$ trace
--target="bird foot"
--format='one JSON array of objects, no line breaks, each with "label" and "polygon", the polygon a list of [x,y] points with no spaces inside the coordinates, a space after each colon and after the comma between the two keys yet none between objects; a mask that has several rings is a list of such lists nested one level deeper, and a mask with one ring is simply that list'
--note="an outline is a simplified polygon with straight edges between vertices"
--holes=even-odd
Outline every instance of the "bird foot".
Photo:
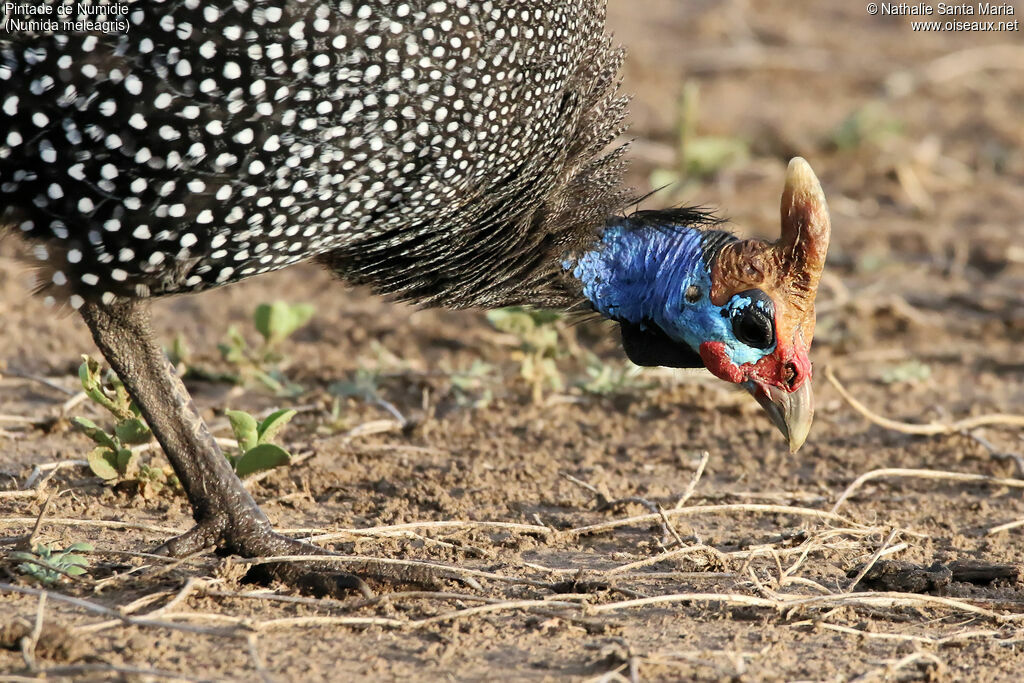
[{"label": "bird foot", "polygon": [[[343,598],[356,591],[367,599],[375,594],[363,578],[390,584],[412,585],[433,590],[440,588],[445,579],[460,579],[456,575],[441,574],[429,568],[412,565],[398,565],[365,557],[356,561],[318,546],[284,536],[255,520],[234,524],[228,515],[224,514],[198,523],[190,530],[161,544],[154,552],[174,557],[185,557],[214,546],[222,554],[237,554],[244,558],[260,559],[261,563],[252,565],[245,578],[250,581],[266,584],[276,580],[317,597]],[[294,556],[317,556],[309,561],[295,561]],[[290,557],[285,562],[266,562],[273,557]],[[338,564],[346,564],[352,571],[340,570]],[[337,561],[324,556],[337,556]]]},{"label": "bird foot", "polygon": [[215,518],[200,522],[187,531],[166,541],[154,549],[154,553],[176,558],[188,557],[211,547],[217,547],[227,524],[227,517],[223,518]]},{"label": "bird foot", "polygon": [[[161,544],[154,552],[178,558],[189,556],[214,546],[220,554],[238,554],[245,558],[262,559],[283,556],[309,555],[314,556],[333,555],[328,550],[278,534],[267,526],[258,522],[233,524],[228,514],[199,521],[192,529]],[[323,559],[308,562],[294,561],[272,562],[253,565],[246,576],[247,580],[264,583],[276,580],[318,597],[345,597],[355,590],[365,597],[372,597],[373,593],[365,581],[354,574],[339,570]]]}]

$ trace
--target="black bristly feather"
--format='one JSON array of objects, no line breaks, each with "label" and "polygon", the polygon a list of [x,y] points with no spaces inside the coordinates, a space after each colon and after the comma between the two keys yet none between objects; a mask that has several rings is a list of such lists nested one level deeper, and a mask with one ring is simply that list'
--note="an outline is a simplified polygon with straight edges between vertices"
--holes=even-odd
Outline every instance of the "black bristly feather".
[{"label": "black bristly feather", "polygon": [[650,210],[636,210],[625,215],[609,219],[608,225],[622,226],[630,230],[645,228],[663,231],[677,231],[681,229],[695,229],[702,232],[702,253],[705,264],[712,265],[721,248],[737,239],[732,233],[720,228],[728,221],[717,216],[709,209],[697,205]]}]

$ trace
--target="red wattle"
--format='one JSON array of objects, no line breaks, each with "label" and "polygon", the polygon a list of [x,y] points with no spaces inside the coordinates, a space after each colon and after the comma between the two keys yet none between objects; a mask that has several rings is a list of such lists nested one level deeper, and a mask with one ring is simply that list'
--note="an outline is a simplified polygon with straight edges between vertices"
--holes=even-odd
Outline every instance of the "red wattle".
[{"label": "red wattle", "polygon": [[718,378],[733,383],[739,383],[749,380],[778,387],[791,392],[796,390],[811,377],[811,365],[806,349],[779,344],[774,352],[765,356],[755,363],[748,363],[738,366],[730,360],[724,343],[719,341],[700,343],[699,353],[707,369]]},{"label": "red wattle", "polygon": [[707,369],[717,377],[728,382],[737,383],[745,381],[745,376],[742,370],[730,360],[724,343],[719,341],[712,342],[702,342],[699,347],[699,353]]}]

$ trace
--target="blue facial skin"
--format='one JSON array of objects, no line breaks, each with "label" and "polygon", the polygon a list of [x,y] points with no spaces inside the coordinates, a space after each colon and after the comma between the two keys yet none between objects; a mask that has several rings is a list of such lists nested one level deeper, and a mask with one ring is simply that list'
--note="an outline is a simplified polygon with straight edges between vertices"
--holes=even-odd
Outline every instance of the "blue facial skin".
[{"label": "blue facial skin", "polygon": [[[696,351],[704,341],[722,341],[733,364],[754,363],[775,350],[775,344],[765,349],[753,348],[737,340],[733,332],[730,317],[732,311],[753,305],[765,308],[765,302],[737,294],[721,308],[710,301],[710,268],[704,261],[702,249],[702,230],[674,226],[662,228],[647,226],[632,228],[620,224],[607,228],[597,248],[579,257],[575,263],[567,261],[562,265],[583,284],[583,294],[601,314],[609,318],[642,325],[651,320],[672,339],[686,344]],[[692,284],[699,288],[701,298],[693,303],[685,301],[685,292]]]}]

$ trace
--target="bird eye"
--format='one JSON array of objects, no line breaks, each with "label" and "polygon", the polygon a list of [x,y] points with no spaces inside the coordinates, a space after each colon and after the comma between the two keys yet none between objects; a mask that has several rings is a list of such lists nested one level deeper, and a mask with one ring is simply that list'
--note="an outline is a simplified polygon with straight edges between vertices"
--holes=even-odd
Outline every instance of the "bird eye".
[{"label": "bird eye", "polygon": [[774,342],[774,307],[769,297],[758,290],[753,290],[737,295],[737,300],[746,300],[750,303],[742,307],[734,307],[730,315],[733,333],[739,341],[753,348],[762,349],[770,347]]}]

